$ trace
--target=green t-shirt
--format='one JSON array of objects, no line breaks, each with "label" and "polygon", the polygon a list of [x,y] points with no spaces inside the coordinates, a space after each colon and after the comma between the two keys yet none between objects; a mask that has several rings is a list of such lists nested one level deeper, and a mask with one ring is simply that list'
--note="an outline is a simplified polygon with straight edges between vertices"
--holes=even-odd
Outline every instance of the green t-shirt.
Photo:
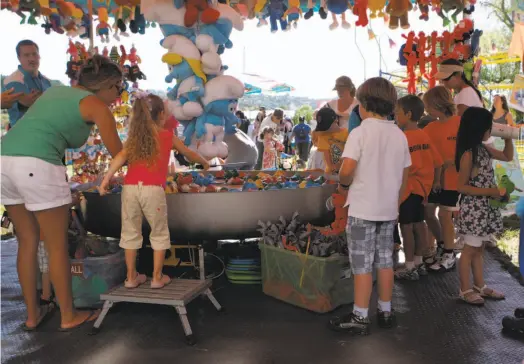
[{"label": "green t-shirt", "polygon": [[28,110],[25,114],[7,133],[1,140],[1,148],[0,155],[5,156],[21,156],[38,158],[55,165],[61,165],[66,149],[78,148],[85,144],[90,134],[92,126],[82,119],[79,106],[80,101],[86,97],[92,95],[90,92],[76,88],[64,86],[54,86],[44,92]]}]

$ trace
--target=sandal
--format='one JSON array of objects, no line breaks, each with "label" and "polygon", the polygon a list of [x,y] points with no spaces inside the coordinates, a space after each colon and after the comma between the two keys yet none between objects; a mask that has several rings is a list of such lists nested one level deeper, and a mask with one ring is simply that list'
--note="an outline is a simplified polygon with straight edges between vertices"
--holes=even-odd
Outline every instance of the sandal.
[{"label": "sandal", "polygon": [[93,310],[95,311],[91,311],[89,315],[82,321],[75,326],[69,328],[65,328],[61,327],[59,329],[60,332],[68,332],[73,331],[83,326],[87,323],[91,322],[97,319],[101,311],[102,310]]},{"label": "sandal", "polygon": [[170,277],[166,275],[162,275],[160,281],[156,281],[152,280],[151,283],[151,288],[154,289],[160,289],[167,285],[171,282],[171,278]]},{"label": "sandal", "polygon": [[134,280],[130,281],[126,279],[125,283],[124,284],[125,288],[131,289],[136,288],[142,284],[146,282],[147,278],[146,275],[137,273],[137,274]]},{"label": "sandal", "polygon": [[481,297],[496,300],[504,300],[506,296],[502,293],[495,290],[484,285],[481,289],[480,287],[474,286],[474,289],[479,293]]},{"label": "sandal", "polygon": [[459,296],[459,297],[462,301],[474,306],[480,306],[484,305],[484,300],[479,293],[472,289],[469,289],[465,291],[460,291]]},{"label": "sandal", "polygon": [[40,313],[39,317],[35,326],[32,327],[28,326],[25,322],[22,326],[22,329],[27,332],[31,332],[34,331],[46,321],[51,317],[55,310],[56,306],[57,305],[53,302],[49,302],[48,304],[41,305],[40,308]]}]

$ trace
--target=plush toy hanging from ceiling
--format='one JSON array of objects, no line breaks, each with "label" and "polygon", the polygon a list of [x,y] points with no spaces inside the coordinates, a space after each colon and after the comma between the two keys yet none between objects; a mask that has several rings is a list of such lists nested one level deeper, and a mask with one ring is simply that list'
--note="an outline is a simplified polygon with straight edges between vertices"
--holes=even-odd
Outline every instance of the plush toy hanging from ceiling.
[{"label": "plush toy hanging from ceiling", "polygon": [[370,12],[370,19],[374,19],[378,17],[384,17],[385,13],[384,12],[386,5],[387,0],[370,0],[368,1],[368,5]]},{"label": "plush toy hanging from ceiling", "polygon": [[450,24],[450,20],[446,14],[453,11],[451,18],[455,24],[457,21],[457,16],[465,10],[464,0],[440,0],[440,9],[437,13],[443,20],[443,26],[446,27]]},{"label": "plush toy hanging from ceiling", "polygon": [[[308,10],[304,16],[306,20],[310,19],[314,14],[314,4],[313,0],[308,0],[307,6]],[[326,0],[320,0],[320,6],[318,12],[321,19],[325,19],[327,18],[326,5]]]},{"label": "plush toy hanging from ceiling", "polygon": [[329,27],[330,30],[333,30],[339,27],[339,23],[337,18],[337,14],[341,16],[341,24],[343,29],[348,29],[351,27],[350,23],[346,19],[346,12],[349,8],[350,3],[346,0],[326,0],[326,3],[328,11],[331,12],[332,18],[332,22]]},{"label": "plush toy hanging from ceiling", "polygon": [[429,14],[431,2],[431,0],[417,0],[417,5],[421,13],[421,14],[419,17],[420,20],[428,21],[429,19]]},{"label": "plush toy hanging from ceiling", "polygon": [[[11,10],[13,11],[22,18],[19,24],[25,24],[27,19],[27,24],[36,25],[37,23],[36,19],[41,13],[41,8],[40,4],[38,0],[17,0],[11,2]],[[28,19],[24,13],[29,13],[29,17]]]},{"label": "plush toy hanging from ceiling", "polygon": [[357,26],[365,27],[368,25],[369,21],[367,14],[368,4],[368,0],[355,0],[354,3],[353,10],[353,14],[357,16],[358,18],[357,22],[354,24]]},{"label": "plush toy hanging from ceiling", "polygon": [[115,3],[117,6],[114,11],[115,22],[114,27],[114,38],[118,41],[120,40],[120,36],[128,37],[129,35],[127,32],[128,28],[128,24],[133,20],[135,15],[136,7],[140,5],[140,0],[115,0]]},{"label": "plush toy hanging from ceiling", "polygon": [[300,7],[300,0],[288,0],[288,8],[285,12],[283,16],[283,19],[288,21],[288,25],[289,27],[293,27],[296,29],[298,24],[298,20],[303,17],[303,13]]},{"label": "plush toy hanging from ceiling", "polygon": [[207,0],[174,0],[175,7],[178,9],[182,8],[185,4],[186,12],[184,18],[184,25],[187,27],[191,27],[195,25],[199,18],[199,14],[202,23],[206,24],[210,24],[215,22],[218,18],[220,14],[216,9],[211,8]]},{"label": "plush toy hanging from ceiling", "polygon": [[108,44],[109,42],[109,33],[111,29],[110,25],[108,24],[109,18],[107,8],[101,7],[97,9],[98,15],[98,21],[99,23],[96,28],[97,35],[100,37],[100,41],[103,43],[107,42]]},{"label": "plush toy hanging from ceiling", "polygon": [[410,25],[409,22],[409,18],[408,14],[413,8],[412,4],[410,0],[390,0],[386,8],[386,12],[390,15],[389,29],[397,29],[399,26],[403,29],[409,29]]}]

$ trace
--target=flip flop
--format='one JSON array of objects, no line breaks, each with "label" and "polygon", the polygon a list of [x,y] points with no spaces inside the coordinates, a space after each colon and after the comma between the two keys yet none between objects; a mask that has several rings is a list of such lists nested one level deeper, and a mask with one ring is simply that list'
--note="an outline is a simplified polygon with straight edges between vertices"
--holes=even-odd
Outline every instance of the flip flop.
[{"label": "flip flop", "polygon": [[56,306],[54,302],[51,301],[47,304],[41,305],[40,308],[41,310],[39,318],[36,325],[33,327],[28,327],[25,322],[22,326],[22,329],[27,332],[32,332],[37,330],[37,328],[47,321],[52,315],[56,307]]},{"label": "flip flop", "polygon": [[160,281],[159,282],[151,281],[151,288],[154,289],[160,289],[171,283],[171,279],[170,277],[166,275],[162,275],[162,277]]},{"label": "flip flop", "polygon": [[79,328],[83,326],[87,323],[91,322],[97,319],[101,311],[99,310],[93,310],[95,311],[91,311],[89,315],[81,322],[75,326],[73,327],[68,328],[64,328],[60,327],[58,330],[61,332],[69,332],[74,331]]},{"label": "flip flop", "polygon": [[124,284],[125,288],[129,289],[133,289],[136,288],[142,284],[146,282],[147,278],[146,275],[137,273],[137,274],[134,280],[132,281],[126,280]]}]

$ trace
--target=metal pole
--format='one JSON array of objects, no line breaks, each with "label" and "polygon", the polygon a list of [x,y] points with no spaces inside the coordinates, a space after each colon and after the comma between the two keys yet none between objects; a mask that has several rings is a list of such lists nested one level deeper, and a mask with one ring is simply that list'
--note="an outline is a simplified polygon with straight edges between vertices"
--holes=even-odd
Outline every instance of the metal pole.
[{"label": "metal pole", "polygon": [[88,3],[88,12],[90,25],[89,30],[89,53],[93,54],[92,53],[94,49],[94,31],[93,12],[93,0],[88,0],[87,5]]}]

